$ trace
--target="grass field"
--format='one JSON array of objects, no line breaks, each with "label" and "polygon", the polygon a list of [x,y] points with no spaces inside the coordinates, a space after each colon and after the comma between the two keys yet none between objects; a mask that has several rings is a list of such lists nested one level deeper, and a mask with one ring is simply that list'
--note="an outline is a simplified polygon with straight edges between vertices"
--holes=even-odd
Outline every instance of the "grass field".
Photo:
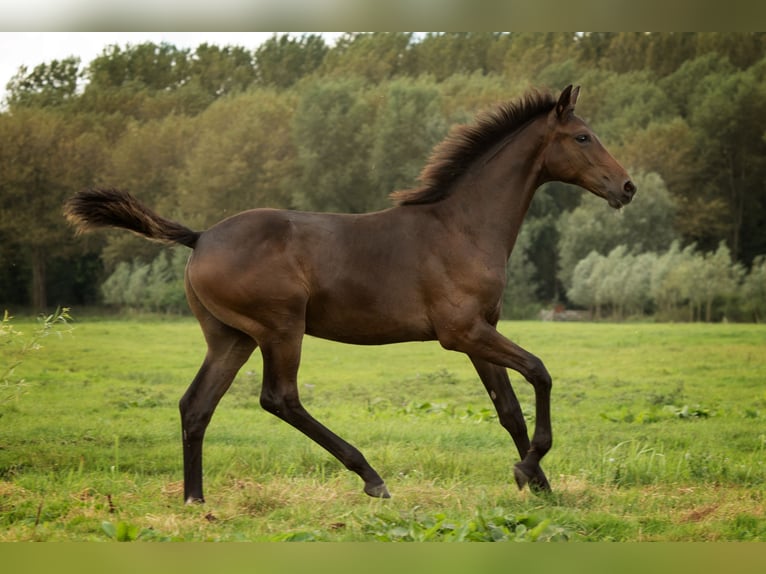
[{"label": "grass field", "polygon": [[[182,498],[182,468],[178,401],[202,360],[205,344],[193,319],[80,320],[72,334],[44,339],[45,348],[29,355],[15,373],[27,380],[22,392],[0,405],[0,541],[36,540],[263,541],[551,540],[644,541],[766,540],[764,501],[766,479],[766,327],[756,325],[503,323],[500,330],[544,360],[554,379],[553,403],[554,447],[543,463],[555,493],[544,498],[516,489],[512,476],[515,449],[494,415],[488,398],[465,356],[444,351],[434,342],[375,347],[355,347],[306,338],[300,384],[304,404],[319,420],[360,448],[387,483],[392,499],[372,499],[362,494],[362,481],[304,436],[259,408],[260,356],[253,355],[220,405],[209,428],[205,446],[206,505],[184,506]],[[516,373],[510,373],[525,413],[534,413],[532,389]],[[15,328],[26,332],[32,325],[21,321]]]}]

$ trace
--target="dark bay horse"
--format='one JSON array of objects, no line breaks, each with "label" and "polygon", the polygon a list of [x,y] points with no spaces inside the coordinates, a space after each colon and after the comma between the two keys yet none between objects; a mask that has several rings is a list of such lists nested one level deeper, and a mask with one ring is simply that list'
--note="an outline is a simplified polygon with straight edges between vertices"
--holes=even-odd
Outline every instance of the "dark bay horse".
[{"label": "dark bay horse", "polygon": [[[558,97],[534,92],[480,115],[473,124],[457,127],[437,146],[421,174],[418,187],[393,193],[395,207],[368,214],[311,213],[269,209],[248,210],[226,219],[203,232],[196,232],[153,213],[128,193],[114,190],[86,190],[67,201],[65,216],[82,231],[107,226],[125,228],[153,240],[178,243],[193,249],[186,270],[186,293],[190,307],[200,323],[208,348],[201,368],[180,401],[186,502],[202,501],[202,446],[204,434],[215,408],[245,361],[259,346],[264,360],[260,405],[316,441],[364,480],[364,492],[377,498],[390,496],[384,482],[359,451],[308,414],[299,399],[297,377],[304,334],[347,343],[372,345],[418,340],[437,340],[444,348],[465,353],[470,358],[498,413],[500,423],[510,433],[521,459],[513,468],[517,486],[546,492],[551,487],[539,463],[552,445],[550,413],[551,378],[541,360],[504,337],[496,329],[506,277],[506,265],[535,190],[545,182],[555,180],[582,186],[618,209],[631,201],[636,190],[628,175],[574,111],[579,89],[568,86]],[[532,441],[505,369],[517,370],[535,389],[536,413]]]}]

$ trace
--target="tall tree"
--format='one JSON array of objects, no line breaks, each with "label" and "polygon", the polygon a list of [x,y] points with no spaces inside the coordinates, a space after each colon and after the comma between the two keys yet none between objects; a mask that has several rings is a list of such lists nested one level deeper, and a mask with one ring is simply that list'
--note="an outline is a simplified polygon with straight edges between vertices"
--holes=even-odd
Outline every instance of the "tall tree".
[{"label": "tall tree", "polygon": [[[189,154],[199,135],[194,120],[183,116],[171,115],[161,119],[142,122],[130,119],[122,136],[110,149],[108,164],[98,178],[100,185],[128,190],[163,213],[175,214],[179,213],[178,183]],[[131,234],[109,233],[105,235],[105,244],[100,255],[108,273],[118,262],[129,261],[138,258],[145,262],[155,257],[161,248],[159,244],[145,241]]]},{"label": "tall tree", "polygon": [[349,212],[365,212],[379,205],[381,199],[374,191],[370,176],[370,156],[374,140],[372,127],[375,121],[375,107],[370,101],[361,79],[317,80],[303,88],[293,121],[293,135],[297,151],[296,174],[294,178],[292,198],[295,206],[304,209]]},{"label": "tall tree", "polygon": [[679,115],[672,101],[663,90],[659,88],[651,72],[640,70],[621,74],[599,70],[590,70],[583,75],[581,81],[586,86],[594,86],[583,93],[583,100],[587,97],[588,121],[602,140],[612,147],[621,142],[632,139],[637,130],[645,129],[650,123],[669,120]]},{"label": "tall tree", "polygon": [[762,32],[699,32],[695,34],[696,44],[696,56],[701,56],[708,53],[715,53],[720,54],[728,60],[738,69],[743,70],[752,66],[762,59],[766,49],[766,33]]},{"label": "tall tree", "polygon": [[741,292],[742,304],[744,311],[750,314],[750,318],[759,323],[766,321],[766,255],[756,257],[750,270],[743,282]]},{"label": "tall tree", "polygon": [[506,37],[501,37],[500,42],[506,45],[507,49],[504,55],[504,75],[514,80],[523,80],[529,85],[538,86],[538,75],[543,69],[552,64],[563,62],[576,56],[577,52],[574,34],[567,32],[515,32]]},{"label": "tall tree", "polygon": [[257,48],[254,55],[258,82],[263,85],[284,88],[290,87],[304,77],[312,73],[319,68],[330,49],[320,35],[316,34],[301,35],[298,39],[287,34],[273,36]]},{"label": "tall tree", "polygon": [[89,84],[94,87],[125,88],[131,86],[142,87],[151,91],[171,89],[182,85],[189,75],[189,50],[177,48],[169,43],[155,44],[151,42],[145,42],[140,44],[121,47],[115,44],[107,47],[100,56],[93,60],[88,69]]},{"label": "tall tree", "polygon": [[536,264],[530,257],[530,246],[532,237],[528,227],[524,226],[519,234],[509,261],[506,271],[506,285],[503,295],[502,317],[510,319],[530,319],[539,308],[537,304],[539,297],[538,292],[539,284]]},{"label": "tall tree", "polygon": [[325,57],[319,71],[322,75],[339,78],[351,76],[361,77],[372,83],[379,83],[400,74],[407,73],[408,67],[408,50],[412,37],[412,33],[402,32],[348,33],[337,40],[334,48]]},{"label": "tall tree", "polygon": [[189,70],[190,84],[196,84],[208,95],[214,99],[228,94],[240,92],[252,85],[256,79],[256,72],[254,58],[250,52],[242,47],[227,46],[223,47],[202,43],[190,57]]},{"label": "tall tree", "polygon": [[693,292],[694,300],[704,306],[705,312],[705,322],[713,321],[713,303],[718,299],[734,296],[744,275],[744,268],[732,260],[730,251],[723,241],[716,251],[704,255],[704,263],[701,267],[700,271],[693,279],[695,286]]},{"label": "tall tree", "polygon": [[692,59],[696,56],[696,32],[668,32],[666,33],[655,33],[649,34],[650,41],[646,51],[646,67],[650,69],[659,77],[665,77],[675,72],[685,62]]},{"label": "tall tree", "polygon": [[601,310],[604,303],[603,291],[599,280],[603,273],[606,263],[606,256],[593,250],[576,264],[572,271],[571,284],[567,292],[567,296],[572,303],[588,308],[592,317],[601,318]]},{"label": "tall tree", "polygon": [[734,257],[749,262],[765,246],[762,240],[753,241],[749,236],[752,231],[757,235],[757,227],[752,224],[763,222],[763,211],[766,206],[766,192],[762,183],[766,175],[766,142],[763,138],[766,121],[766,80],[759,77],[754,69],[725,75],[713,74],[706,77],[697,90],[690,116],[690,124],[698,135],[698,153],[701,160],[702,191],[706,195],[720,200],[726,208],[723,212],[728,244]]},{"label": "tall tree", "polygon": [[601,65],[607,69],[621,74],[644,69],[646,64],[647,56],[647,51],[650,44],[650,38],[648,34],[641,32],[618,32],[610,39],[608,50],[602,54],[600,61]]},{"label": "tall tree", "polygon": [[387,205],[387,195],[396,190],[415,185],[417,176],[425,163],[432,148],[445,134],[448,127],[442,116],[439,90],[432,83],[402,78],[389,83],[382,89],[382,104],[377,113],[372,133],[375,134],[370,157],[371,180],[375,187],[379,201],[370,204],[379,207]]},{"label": "tall tree", "polygon": [[411,68],[408,72],[414,75],[427,74],[432,76],[440,82],[455,74],[487,74],[491,72],[502,72],[504,64],[504,50],[498,46],[499,33],[481,32],[448,32],[444,33],[429,33],[411,46]]},{"label": "tall tree", "polygon": [[290,197],[287,182],[294,167],[296,151],[291,138],[291,122],[295,104],[294,99],[271,89],[259,89],[217,101],[195,119],[194,128],[195,133],[194,144],[185,155],[177,181],[176,208],[188,224],[202,228],[236,212],[257,207],[290,207]]},{"label": "tall tree", "polygon": [[143,120],[160,118],[169,113],[197,113],[201,105],[198,97],[189,97],[190,93],[181,89],[189,83],[191,68],[189,49],[179,49],[172,45],[164,43],[158,45],[150,42],[140,44],[122,47],[115,45],[108,46],[102,54],[91,62],[86,72],[87,83],[79,103],[80,110],[108,115],[116,114],[121,117]]},{"label": "tall tree", "polygon": [[7,99],[10,108],[21,107],[59,107],[72,102],[77,95],[78,83],[82,75],[79,58],[71,57],[61,60],[55,60],[35,66],[31,71],[25,66],[21,66],[17,72],[8,83],[6,87],[8,94]]},{"label": "tall tree", "polygon": [[47,306],[46,275],[48,266],[53,258],[63,256],[72,245],[71,232],[66,226],[61,215],[61,206],[65,198],[76,190],[88,185],[98,165],[103,159],[103,143],[94,132],[87,132],[81,119],[44,108],[19,108],[8,114],[0,115],[0,141],[4,142],[0,149],[0,237],[14,245],[29,263],[31,271],[31,287],[30,300],[34,310],[42,310]]}]

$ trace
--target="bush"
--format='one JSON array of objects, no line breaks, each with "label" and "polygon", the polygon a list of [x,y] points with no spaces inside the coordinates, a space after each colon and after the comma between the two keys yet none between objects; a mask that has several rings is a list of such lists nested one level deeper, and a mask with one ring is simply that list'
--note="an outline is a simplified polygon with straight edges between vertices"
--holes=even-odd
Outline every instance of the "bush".
[{"label": "bush", "polygon": [[102,295],[106,304],[131,310],[166,313],[184,313],[187,309],[184,290],[184,269],[189,254],[186,250],[179,248],[171,251],[163,250],[151,263],[144,263],[137,259],[129,263],[121,262],[102,285]]},{"label": "bush", "polygon": [[744,268],[732,259],[728,248],[722,243],[715,252],[704,254],[697,251],[693,244],[682,250],[676,242],[666,252],[658,255],[654,253],[631,254],[625,245],[618,246],[605,256],[593,251],[575,266],[567,296],[573,303],[589,308],[598,318],[605,309],[618,319],[654,311],[661,320],[704,320],[708,322],[727,318],[730,314],[736,316],[746,310],[757,320],[763,317],[766,309],[766,265],[763,258],[757,259],[747,277]]},{"label": "bush", "polygon": [[741,290],[741,310],[746,313],[748,317],[758,323],[760,323],[766,320],[766,256],[760,256],[755,258],[749,273],[744,279]]}]

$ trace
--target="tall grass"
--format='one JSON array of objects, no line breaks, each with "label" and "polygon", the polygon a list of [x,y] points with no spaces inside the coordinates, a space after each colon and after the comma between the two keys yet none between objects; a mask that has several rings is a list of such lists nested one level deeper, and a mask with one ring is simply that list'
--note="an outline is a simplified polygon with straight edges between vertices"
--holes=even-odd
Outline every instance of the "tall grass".
[{"label": "tall grass", "polygon": [[[259,408],[260,360],[256,354],[243,368],[215,414],[205,442],[206,506],[183,506],[178,401],[202,360],[205,344],[193,320],[89,320],[78,324],[72,336],[55,340],[18,370],[28,383],[20,400],[0,406],[0,540],[500,540],[764,540],[765,436],[762,422],[766,412],[766,329],[755,325],[650,325],[503,323],[500,328],[509,336],[544,359],[554,378],[553,406],[554,446],[544,463],[555,493],[544,498],[517,491],[511,475],[515,452],[468,360],[428,342],[380,347],[353,347],[306,338],[300,375],[301,399],[317,418],[361,449],[386,481],[394,497],[386,502],[362,495],[361,481],[314,443]],[[512,380],[525,413],[534,414],[532,388],[512,372]]]}]

